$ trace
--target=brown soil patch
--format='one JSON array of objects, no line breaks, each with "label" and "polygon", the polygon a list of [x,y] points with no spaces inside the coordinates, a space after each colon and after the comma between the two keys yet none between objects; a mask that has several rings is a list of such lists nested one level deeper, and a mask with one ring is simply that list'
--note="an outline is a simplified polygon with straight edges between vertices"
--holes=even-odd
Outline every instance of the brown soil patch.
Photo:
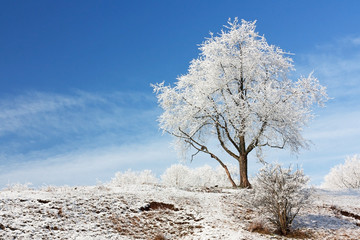
[{"label": "brown soil patch", "polygon": [[140,208],[139,210],[142,211],[159,210],[159,209],[164,210],[166,209],[174,211],[178,211],[180,209],[175,208],[175,206],[173,204],[169,204],[160,202],[157,202],[153,201]]}]

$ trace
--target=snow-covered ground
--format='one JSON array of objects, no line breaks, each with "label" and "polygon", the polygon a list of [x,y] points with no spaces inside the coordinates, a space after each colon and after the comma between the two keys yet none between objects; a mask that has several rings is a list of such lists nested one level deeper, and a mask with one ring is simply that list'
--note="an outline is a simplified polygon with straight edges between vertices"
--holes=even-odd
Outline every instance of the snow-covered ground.
[{"label": "snow-covered ground", "polygon": [[[258,217],[256,213],[243,204],[241,199],[245,190],[240,190],[213,188],[201,188],[189,190],[184,190],[156,185],[126,185],[119,187],[104,184],[98,186],[76,187],[47,187],[37,190],[28,188],[16,187],[0,190],[0,239],[244,239],[286,239],[277,235],[263,234],[249,231],[249,227],[254,219]],[[309,239],[360,239],[360,191],[344,192],[335,192],[316,189],[313,196],[314,200],[312,205],[303,210],[295,220],[293,227],[308,234]]]}]

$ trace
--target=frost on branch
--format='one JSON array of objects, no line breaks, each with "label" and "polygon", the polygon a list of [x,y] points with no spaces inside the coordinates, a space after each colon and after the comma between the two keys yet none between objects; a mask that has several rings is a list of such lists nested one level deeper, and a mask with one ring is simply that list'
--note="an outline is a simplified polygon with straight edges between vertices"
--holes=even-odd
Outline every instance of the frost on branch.
[{"label": "frost on branch", "polygon": [[347,157],[344,164],[340,164],[334,167],[330,170],[329,174],[325,176],[325,180],[321,187],[332,189],[360,189],[360,155],[355,155],[350,157]]},{"label": "frost on branch", "polygon": [[217,36],[212,34],[199,47],[200,53],[198,58],[191,61],[188,71],[185,75],[178,77],[174,86],[169,86],[162,83],[153,85],[159,104],[164,111],[159,118],[160,128],[176,137],[179,148],[190,152],[192,157],[201,152],[207,154],[218,162],[225,170],[233,186],[235,185],[224,163],[214,152],[208,144],[210,139],[216,139],[222,150],[237,161],[240,167],[240,187],[251,187],[247,175],[247,166],[248,154],[254,149],[261,153],[262,148],[267,147],[282,149],[287,148],[295,152],[308,146],[308,141],[302,137],[302,129],[313,116],[311,109],[314,104],[322,105],[327,99],[326,90],[312,74],[294,81],[288,78],[288,74],[294,70],[291,59],[288,54],[278,47],[268,44],[265,38],[255,31],[255,22],[240,21],[236,18],[232,23],[229,19],[227,27]]},{"label": "frost on branch", "polygon": [[248,200],[252,206],[259,210],[262,216],[276,227],[281,234],[285,235],[289,232],[291,224],[301,208],[309,203],[309,193],[305,188],[309,179],[305,176],[301,170],[297,170],[293,172],[291,168],[284,169],[279,165],[268,164],[259,171],[254,186],[254,191],[252,196],[250,196]]}]

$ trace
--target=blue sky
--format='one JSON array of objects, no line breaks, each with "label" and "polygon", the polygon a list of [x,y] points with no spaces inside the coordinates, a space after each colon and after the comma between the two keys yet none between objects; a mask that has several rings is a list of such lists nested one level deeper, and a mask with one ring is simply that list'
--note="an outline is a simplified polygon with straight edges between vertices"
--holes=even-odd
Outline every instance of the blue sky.
[{"label": "blue sky", "polygon": [[[360,128],[358,122],[360,118],[360,14],[360,2],[354,1],[175,1],[40,1],[1,1],[0,18],[0,187],[10,183],[31,182],[35,185],[66,185],[94,184],[98,181],[109,181],[117,171],[151,169],[158,175],[171,165],[178,162],[178,157],[170,146],[171,138],[158,130],[156,119],[161,113],[149,84],[159,82],[174,83],[177,76],[186,73],[190,61],[199,54],[197,47],[211,32],[218,33],[229,17],[257,21],[257,31],[265,36],[268,42],[293,53],[297,75],[306,75],[312,71],[327,88],[331,99],[323,109],[315,109],[316,117],[304,131],[304,135],[313,142],[311,149],[303,151],[297,157],[286,152],[270,151],[266,154],[268,160],[301,165],[312,180],[312,184],[319,184],[333,166],[342,162],[347,155],[360,153]],[[215,166],[214,162],[206,156],[199,156],[190,166],[195,167],[206,163]],[[260,165],[250,158],[250,175],[254,174]]]}]

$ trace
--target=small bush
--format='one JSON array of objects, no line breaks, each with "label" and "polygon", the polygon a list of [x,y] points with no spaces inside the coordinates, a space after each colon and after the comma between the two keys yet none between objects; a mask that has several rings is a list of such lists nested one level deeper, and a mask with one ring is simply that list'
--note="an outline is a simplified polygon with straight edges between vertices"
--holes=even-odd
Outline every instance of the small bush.
[{"label": "small bush", "polygon": [[23,184],[20,183],[8,184],[6,188],[3,190],[16,191],[20,192],[22,191],[31,190],[30,185],[31,187],[32,183],[28,182]]},{"label": "small bush", "polygon": [[134,185],[153,184],[157,184],[158,180],[151,170],[145,170],[140,172],[136,172],[129,170],[125,172],[124,173],[120,172],[115,173],[115,178],[111,179],[110,185],[116,186],[129,185]]},{"label": "small bush", "polygon": [[[192,169],[186,166],[180,164],[176,164],[167,169],[161,177],[162,183],[167,186],[171,186],[180,188],[195,187],[210,187],[214,186],[225,187],[231,187],[229,181],[223,168],[219,167],[215,169],[207,165],[198,168]],[[233,176],[237,175],[236,174],[236,167],[229,167],[230,171]]]},{"label": "small bush", "polygon": [[330,170],[329,174],[325,176],[324,181],[321,187],[329,189],[360,189],[360,155],[355,155],[351,157],[347,157],[344,164],[340,164],[334,167]]},{"label": "small bush", "polygon": [[259,171],[254,186],[254,193],[250,200],[251,204],[265,217],[265,219],[274,225],[279,233],[285,235],[289,232],[291,224],[301,208],[305,205],[309,203],[309,192],[305,190],[306,185],[309,179],[305,176],[301,170],[297,170],[292,173],[292,168],[284,169],[279,165],[268,164]]},{"label": "small bush", "polygon": [[180,164],[175,164],[177,165],[172,165],[171,167],[167,168],[163,175],[161,176],[161,180],[164,185],[176,187],[181,188],[188,186],[191,182],[191,179],[189,179],[191,169],[185,166]]}]

